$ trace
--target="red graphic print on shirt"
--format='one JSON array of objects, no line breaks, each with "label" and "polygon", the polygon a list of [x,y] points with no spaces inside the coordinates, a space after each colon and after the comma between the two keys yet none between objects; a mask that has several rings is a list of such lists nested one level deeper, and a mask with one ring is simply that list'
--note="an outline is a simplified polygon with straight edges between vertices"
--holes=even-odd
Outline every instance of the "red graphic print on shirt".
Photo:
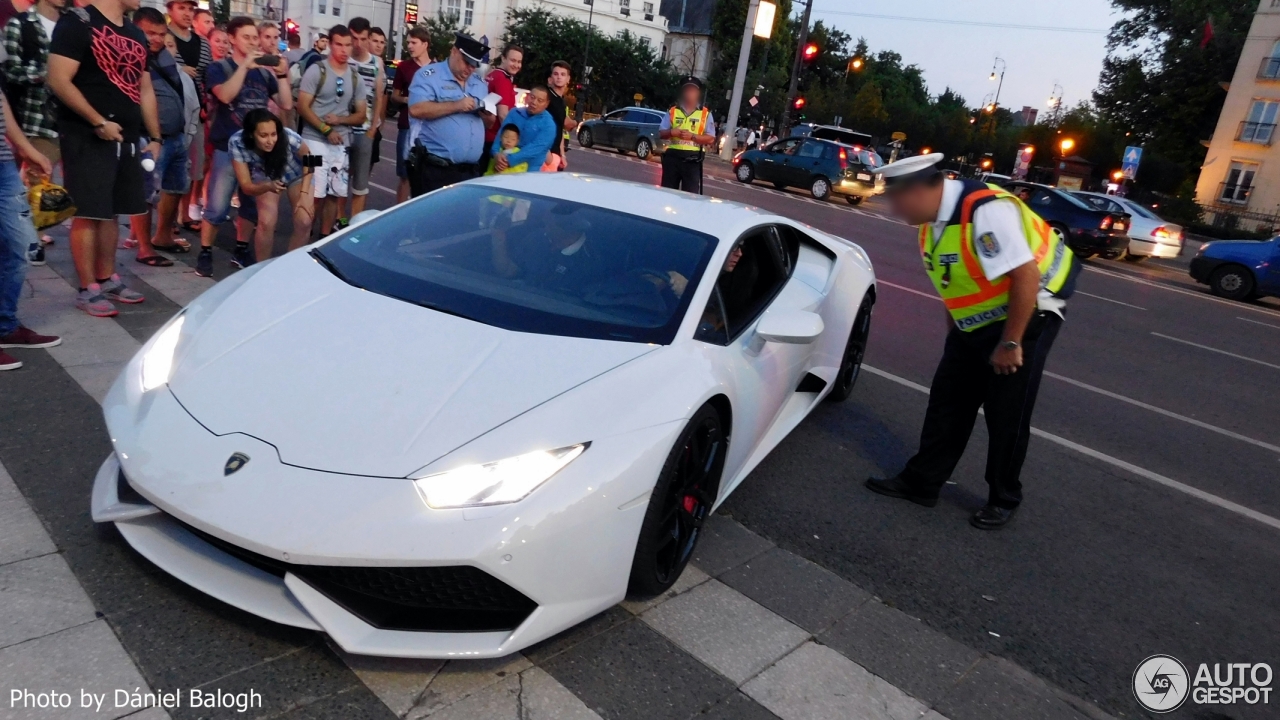
[{"label": "red graphic print on shirt", "polygon": [[115,86],[135,103],[140,103],[140,79],[146,64],[146,48],[135,40],[115,32],[106,27],[92,29],[93,36],[91,46],[94,57],[102,71]]}]

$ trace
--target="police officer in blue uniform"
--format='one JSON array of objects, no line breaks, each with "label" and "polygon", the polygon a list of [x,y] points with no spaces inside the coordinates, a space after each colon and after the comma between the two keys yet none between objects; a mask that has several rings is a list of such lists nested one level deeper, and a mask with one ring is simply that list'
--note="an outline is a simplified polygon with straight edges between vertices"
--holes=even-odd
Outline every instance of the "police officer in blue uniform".
[{"label": "police officer in blue uniform", "polygon": [[489,47],[467,35],[459,33],[447,59],[422,67],[414,77],[408,93],[410,122],[407,164],[411,195],[415,197],[451,184],[479,176],[482,170],[478,164],[483,150],[485,128],[496,121],[495,116],[483,109],[483,100],[488,94],[487,84],[475,72]]}]

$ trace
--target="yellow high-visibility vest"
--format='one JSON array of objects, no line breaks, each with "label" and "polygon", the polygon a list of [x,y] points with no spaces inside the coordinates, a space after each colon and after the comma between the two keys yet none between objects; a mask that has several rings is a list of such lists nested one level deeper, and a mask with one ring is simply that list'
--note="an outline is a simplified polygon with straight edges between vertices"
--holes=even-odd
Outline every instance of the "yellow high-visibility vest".
[{"label": "yellow high-visibility vest", "polygon": [[[687,130],[696,135],[704,135],[710,111],[705,107],[687,114],[678,105],[670,108],[669,113],[670,122],[672,130]],[[697,152],[703,149],[700,145],[672,137],[667,144],[667,150],[680,150]]]}]

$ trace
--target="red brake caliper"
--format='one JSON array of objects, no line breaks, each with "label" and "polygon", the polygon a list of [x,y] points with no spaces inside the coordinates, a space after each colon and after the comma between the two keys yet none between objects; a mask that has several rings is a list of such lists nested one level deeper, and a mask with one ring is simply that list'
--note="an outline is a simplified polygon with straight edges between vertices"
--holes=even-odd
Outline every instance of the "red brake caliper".
[{"label": "red brake caliper", "polygon": [[697,504],[697,501],[695,497],[691,495],[686,495],[683,499],[683,507],[686,512],[692,515]]}]

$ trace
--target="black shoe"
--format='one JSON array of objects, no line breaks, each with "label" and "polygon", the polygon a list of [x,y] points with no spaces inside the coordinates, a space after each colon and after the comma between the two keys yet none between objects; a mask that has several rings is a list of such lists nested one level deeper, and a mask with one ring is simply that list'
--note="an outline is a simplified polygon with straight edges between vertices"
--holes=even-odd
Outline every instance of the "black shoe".
[{"label": "black shoe", "polygon": [[251,266],[254,262],[251,250],[248,244],[237,244],[234,249],[233,256],[231,262],[232,266],[243,269]]},{"label": "black shoe", "polygon": [[935,507],[938,501],[938,497],[921,494],[902,480],[900,476],[895,476],[890,478],[869,478],[865,484],[872,491],[885,496],[907,500],[926,507]]},{"label": "black shoe", "polygon": [[1016,513],[1017,508],[1004,508],[988,504],[975,513],[970,519],[970,524],[976,528],[986,530],[997,530],[1002,528],[1010,522]]},{"label": "black shoe", "polygon": [[213,274],[213,258],[211,249],[203,248],[197,257],[195,272],[196,275],[201,277],[212,278]]}]

